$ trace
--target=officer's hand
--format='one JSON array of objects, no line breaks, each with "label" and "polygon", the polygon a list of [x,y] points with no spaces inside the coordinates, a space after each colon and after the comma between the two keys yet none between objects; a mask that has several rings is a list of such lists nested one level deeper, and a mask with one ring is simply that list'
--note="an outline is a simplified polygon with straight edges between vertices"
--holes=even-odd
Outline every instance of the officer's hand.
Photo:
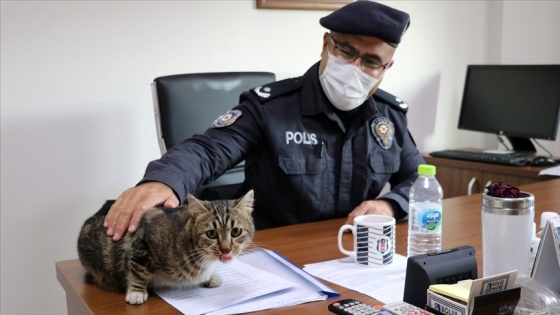
[{"label": "officer's hand", "polygon": [[142,216],[148,208],[159,205],[166,207],[173,208],[179,206],[179,201],[170,187],[164,184],[157,182],[147,182],[124,191],[115,202],[110,209],[105,219],[104,225],[107,229],[107,235],[112,236],[114,241],[120,240],[124,234],[126,230],[131,233],[136,231]]},{"label": "officer's hand", "polygon": [[[394,211],[391,205],[388,201],[384,200],[365,200],[349,214],[345,224],[353,225],[354,219],[358,216],[368,214],[378,214],[387,215],[393,217],[394,215]],[[348,232],[351,230],[345,230]]]}]

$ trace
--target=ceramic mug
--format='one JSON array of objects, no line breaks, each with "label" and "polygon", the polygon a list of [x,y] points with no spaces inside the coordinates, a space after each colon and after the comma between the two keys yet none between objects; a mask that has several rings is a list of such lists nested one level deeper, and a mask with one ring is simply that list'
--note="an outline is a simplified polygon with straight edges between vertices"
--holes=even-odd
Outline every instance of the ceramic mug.
[{"label": "ceramic mug", "polygon": [[[395,236],[395,220],[392,216],[371,214],[372,215],[364,215],[356,217],[353,225],[346,224],[340,227],[338,235],[338,245],[339,249],[342,253],[352,257],[354,261],[358,264],[366,266],[381,266],[390,264],[393,261]],[[349,251],[343,248],[342,241],[342,236],[345,230],[351,230],[354,238],[354,251]]]}]

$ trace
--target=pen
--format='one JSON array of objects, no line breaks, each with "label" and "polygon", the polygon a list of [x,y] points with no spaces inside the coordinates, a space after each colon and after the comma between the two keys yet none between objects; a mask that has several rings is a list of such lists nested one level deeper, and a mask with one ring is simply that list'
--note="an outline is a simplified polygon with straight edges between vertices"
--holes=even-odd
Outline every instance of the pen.
[{"label": "pen", "polygon": [[324,142],[322,141],[318,143],[316,149],[317,156],[320,158],[322,157],[324,148],[323,149],[324,145]]}]

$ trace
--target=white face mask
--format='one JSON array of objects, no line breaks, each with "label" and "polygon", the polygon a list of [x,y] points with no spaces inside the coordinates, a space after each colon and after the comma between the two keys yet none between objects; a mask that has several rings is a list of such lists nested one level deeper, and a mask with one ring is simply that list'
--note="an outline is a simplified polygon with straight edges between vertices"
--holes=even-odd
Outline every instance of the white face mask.
[{"label": "white face mask", "polygon": [[320,82],[327,97],[336,108],[343,111],[348,111],[356,108],[362,104],[368,98],[368,94],[379,80],[364,72],[358,67],[352,64],[349,64],[343,60],[334,56],[327,51],[328,55],[328,59],[326,67],[320,77]]}]

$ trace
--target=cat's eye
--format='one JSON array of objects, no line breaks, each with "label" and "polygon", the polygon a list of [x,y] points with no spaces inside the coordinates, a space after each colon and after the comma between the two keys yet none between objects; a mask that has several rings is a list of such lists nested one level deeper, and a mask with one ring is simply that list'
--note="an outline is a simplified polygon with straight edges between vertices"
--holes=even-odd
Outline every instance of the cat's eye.
[{"label": "cat's eye", "polygon": [[233,228],[230,233],[232,237],[237,237],[242,234],[242,229],[240,228]]},{"label": "cat's eye", "polygon": [[218,235],[218,234],[216,230],[210,230],[206,231],[206,236],[211,239],[216,239]]}]

